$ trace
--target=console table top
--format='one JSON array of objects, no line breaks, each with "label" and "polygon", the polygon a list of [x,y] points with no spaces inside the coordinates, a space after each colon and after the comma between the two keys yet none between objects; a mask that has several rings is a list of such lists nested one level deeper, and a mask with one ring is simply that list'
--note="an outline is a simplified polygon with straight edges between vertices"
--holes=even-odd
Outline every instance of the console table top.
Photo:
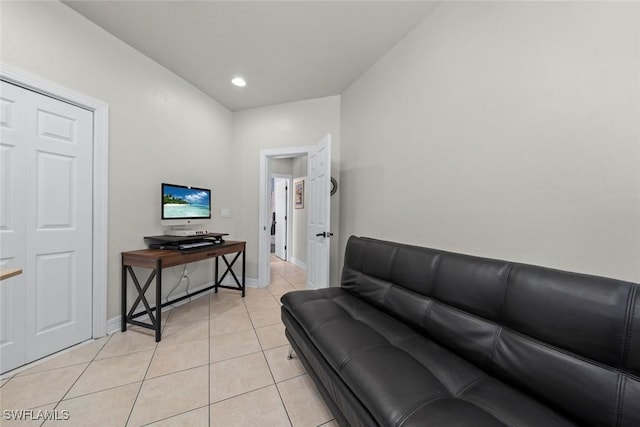
[{"label": "console table top", "polygon": [[123,266],[133,266],[154,268],[156,262],[160,261],[163,267],[169,267],[207,259],[231,253],[244,251],[246,245],[246,241],[226,241],[223,243],[185,252],[163,249],[147,249],[122,252],[122,262]]}]

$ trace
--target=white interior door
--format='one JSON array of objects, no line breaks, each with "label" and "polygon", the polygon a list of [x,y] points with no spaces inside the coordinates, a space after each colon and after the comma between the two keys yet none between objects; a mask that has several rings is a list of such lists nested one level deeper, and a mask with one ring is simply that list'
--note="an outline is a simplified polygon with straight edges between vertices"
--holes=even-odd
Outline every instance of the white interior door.
[{"label": "white interior door", "polygon": [[[2,104],[2,162],[3,166],[1,235],[2,241],[0,258],[4,264],[23,268],[23,275],[17,280],[0,282],[2,289],[2,334],[0,347],[3,372],[68,347],[91,337],[92,333],[92,187],[93,113],[83,109],[5,82],[0,82],[0,96]],[[20,345],[24,346],[25,359],[21,362],[14,357]],[[17,326],[19,322],[24,326],[24,333]],[[5,362],[5,351],[10,356]]]},{"label": "white interior door", "polygon": [[[24,271],[26,263],[26,241],[25,232],[26,228],[25,177],[26,146],[24,136],[18,133],[16,129],[24,129],[27,125],[26,115],[17,113],[16,101],[19,97],[19,91],[17,87],[0,82],[0,145],[0,269],[20,268]],[[26,332],[25,318],[26,296],[25,273],[0,282],[0,373],[24,364],[26,359],[26,346],[25,342]]]},{"label": "white interior door", "polygon": [[329,286],[330,251],[330,194],[331,162],[331,135],[326,135],[308,155],[308,181],[307,196],[308,204],[307,221],[308,287],[313,288],[323,288]]},{"label": "white interior door", "polygon": [[288,209],[287,204],[288,180],[285,178],[280,178],[276,177],[274,180],[274,186],[275,204],[274,202],[276,224],[275,225],[275,255],[283,260],[288,261],[287,252],[287,213]]}]

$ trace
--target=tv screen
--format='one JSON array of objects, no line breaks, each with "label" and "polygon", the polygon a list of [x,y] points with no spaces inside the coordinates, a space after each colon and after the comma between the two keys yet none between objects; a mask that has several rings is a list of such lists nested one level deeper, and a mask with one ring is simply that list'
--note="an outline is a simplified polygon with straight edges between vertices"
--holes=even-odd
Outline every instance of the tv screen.
[{"label": "tv screen", "polygon": [[211,219],[211,190],[207,189],[162,183],[162,220]]}]

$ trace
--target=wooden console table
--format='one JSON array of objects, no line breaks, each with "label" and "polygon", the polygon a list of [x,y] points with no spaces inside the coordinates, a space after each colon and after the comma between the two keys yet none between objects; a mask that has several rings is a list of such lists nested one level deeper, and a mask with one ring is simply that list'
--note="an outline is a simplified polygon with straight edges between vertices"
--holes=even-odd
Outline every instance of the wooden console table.
[{"label": "wooden console table", "polygon": [[[226,241],[224,243],[186,252],[161,249],[150,249],[122,252],[122,295],[121,306],[122,318],[121,331],[126,332],[127,323],[155,330],[156,343],[161,340],[161,312],[163,307],[212,289],[217,293],[219,288],[227,288],[241,291],[242,297],[245,297],[245,255],[246,241]],[[162,268],[176,266],[212,258],[215,258],[214,271],[214,284],[208,287],[172,300],[162,303]],[[127,277],[130,276],[137,290],[138,294],[131,308],[127,311]],[[140,283],[132,267],[142,267],[152,269],[144,285],[140,287]],[[156,289],[156,306],[151,308],[145,294],[155,277]],[[242,256],[242,276],[240,281],[232,269],[234,263]],[[238,286],[227,286],[220,284],[229,272]],[[226,268],[223,274],[219,277],[219,257],[224,261]],[[147,314],[152,323],[145,323],[134,319]],[[141,302],[144,306],[145,310],[138,313],[134,313]],[[227,259],[226,255],[236,254],[230,263]]]}]

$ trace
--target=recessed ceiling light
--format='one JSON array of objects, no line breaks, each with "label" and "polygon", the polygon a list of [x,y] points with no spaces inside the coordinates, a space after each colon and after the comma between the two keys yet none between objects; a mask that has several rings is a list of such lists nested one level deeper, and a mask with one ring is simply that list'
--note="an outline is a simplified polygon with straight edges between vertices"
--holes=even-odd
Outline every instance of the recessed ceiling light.
[{"label": "recessed ceiling light", "polygon": [[236,86],[241,87],[242,87],[246,86],[246,82],[243,78],[237,77],[235,78],[233,78],[231,82]]}]

